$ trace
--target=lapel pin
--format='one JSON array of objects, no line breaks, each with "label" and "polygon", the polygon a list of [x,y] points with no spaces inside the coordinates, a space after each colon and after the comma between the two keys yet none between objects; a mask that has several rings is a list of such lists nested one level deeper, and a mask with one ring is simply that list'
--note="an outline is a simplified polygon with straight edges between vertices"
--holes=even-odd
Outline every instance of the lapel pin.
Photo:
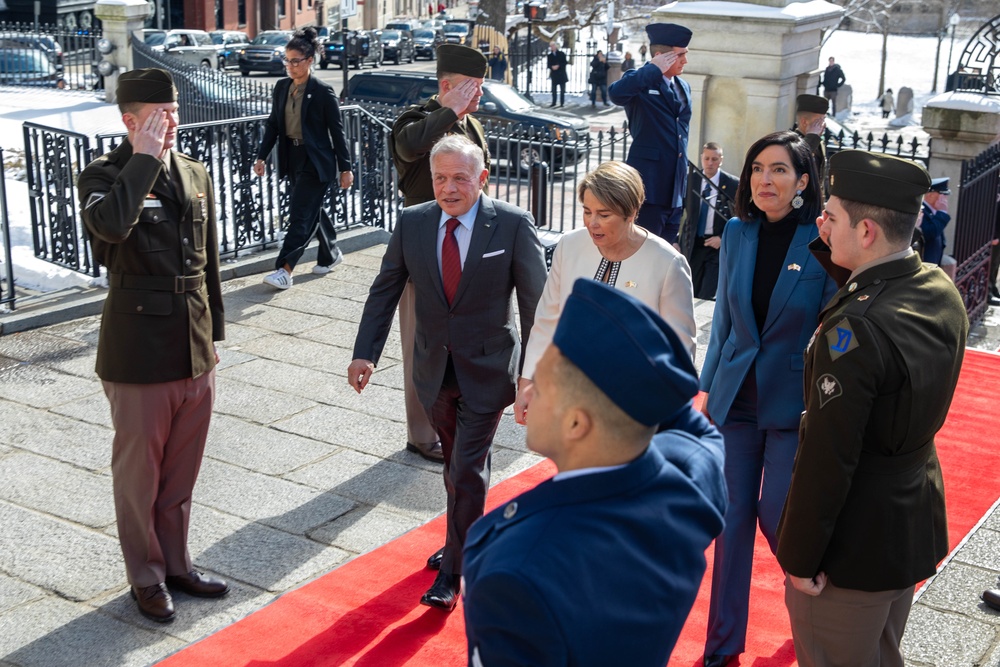
[{"label": "lapel pin", "polygon": [[630,280],[625,283],[625,287],[630,288],[634,288],[638,285],[635,282]]},{"label": "lapel pin", "polygon": [[787,270],[792,271],[801,271],[801,267],[800,265],[796,263],[792,263],[787,266]]},{"label": "lapel pin", "polygon": [[856,290],[858,286],[856,282],[852,282],[848,287],[848,292],[852,292]]}]

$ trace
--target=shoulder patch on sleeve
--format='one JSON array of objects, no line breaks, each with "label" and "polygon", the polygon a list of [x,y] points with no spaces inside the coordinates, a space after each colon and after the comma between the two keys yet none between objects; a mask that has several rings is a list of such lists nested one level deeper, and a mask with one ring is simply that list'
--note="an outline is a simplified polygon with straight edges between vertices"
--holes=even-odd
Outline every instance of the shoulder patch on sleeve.
[{"label": "shoulder patch on sleeve", "polygon": [[85,204],[84,209],[87,209],[101,200],[107,195],[107,193],[101,192],[95,192],[90,194]]},{"label": "shoulder patch on sleeve", "polygon": [[827,403],[843,394],[842,384],[831,374],[827,373],[821,376],[817,379],[816,384],[819,394],[820,408],[822,409]]},{"label": "shoulder patch on sleeve", "polygon": [[831,357],[831,361],[835,361],[840,357],[854,349],[859,347],[857,340],[850,323],[848,319],[844,318],[826,333],[827,340]]}]

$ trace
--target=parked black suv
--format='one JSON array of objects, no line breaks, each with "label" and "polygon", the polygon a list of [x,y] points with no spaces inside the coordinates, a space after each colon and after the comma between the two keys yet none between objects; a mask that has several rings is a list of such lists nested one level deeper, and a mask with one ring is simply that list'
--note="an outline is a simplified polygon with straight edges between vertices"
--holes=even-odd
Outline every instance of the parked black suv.
[{"label": "parked black suv", "polygon": [[414,62],[415,58],[415,51],[413,38],[411,32],[406,30],[386,29],[381,31],[380,38],[382,44],[384,61],[391,61],[398,66],[403,61],[410,63]]},{"label": "parked black suv", "polygon": [[445,41],[443,35],[440,31],[430,28],[419,28],[413,32],[414,46],[414,58],[426,58],[431,61],[436,59],[436,50],[439,45]]},{"label": "parked black suv", "polygon": [[339,31],[332,34],[322,46],[320,65],[321,69],[326,69],[331,65],[345,70],[348,65],[359,70],[365,65],[370,65],[377,68],[383,63],[383,51],[381,42],[375,33],[367,31],[348,31],[347,36],[347,57],[344,56],[345,46],[345,33]]},{"label": "parked black suv", "polygon": [[[527,172],[535,160],[545,161],[556,171],[576,163],[586,156],[589,149],[589,123],[570,113],[538,107],[510,86],[501,82],[485,80],[479,110],[474,114],[486,127],[491,153],[496,158],[516,163],[521,170]],[[344,103],[357,103],[390,121],[403,107],[424,102],[438,91],[438,83],[434,74],[394,71],[359,73],[350,79],[347,88],[341,96]]]}]

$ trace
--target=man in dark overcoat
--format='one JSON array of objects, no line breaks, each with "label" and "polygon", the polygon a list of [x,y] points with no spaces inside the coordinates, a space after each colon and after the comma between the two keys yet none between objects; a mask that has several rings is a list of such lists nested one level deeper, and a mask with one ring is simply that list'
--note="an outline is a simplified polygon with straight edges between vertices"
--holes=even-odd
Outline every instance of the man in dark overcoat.
[{"label": "man in dark overcoat", "polygon": [[[465,137],[450,134],[437,142],[430,157],[436,200],[405,209],[396,225],[362,313],[347,381],[360,393],[365,388],[384,348],[398,301],[408,281],[412,281],[415,298],[415,333],[413,377],[418,396],[441,440],[444,457],[444,480],[447,493],[447,534],[437,577],[420,603],[451,611],[457,602],[462,572],[462,550],[469,526],[483,514],[489,481],[491,446],[504,409],[513,404],[520,365],[520,350],[533,325],[535,310],[546,279],[544,256],[530,213],[482,193],[487,177],[482,150]],[[511,299],[516,290],[517,317]]]},{"label": "man in dark overcoat", "polygon": [[662,667],[668,660],[697,594],[706,566],[704,551],[722,529],[726,502],[722,436],[690,403],[698,388],[696,373],[685,345],[655,311],[623,292],[591,279],[578,279],[565,305],[552,341],[534,370],[535,395],[527,422],[527,447],[555,462],[559,474],[488,514],[473,526],[466,545],[465,614],[470,665],[545,665]]},{"label": "man in dark overcoat", "polygon": [[[484,153],[486,170],[490,168],[489,151],[483,126],[472,114],[478,109],[488,62],[480,50],[461,45],[443,44],[437,49],[437,73],[439,92],[423,104],[411,106],[394,121],[391,135],[390,148],[398,174],[398,187],[405,197],[404,203],[407,207],[435,200],[431,177],[430,152],[434,144],[445,135],[456,134],[464,136],[480,147]],[[412,378],[415,319],[413,286],[409,282],[399,302],[399,321],[403,366],[404,397],[407,429],[406,449],[430,461],[440,462],[444,460],[440,440],[419,400]],[[428,566],[434,569],[440,567],[440,552],[429,559]]]},{"label": "man in dark overcoat", "polygon": [[693,102],[689,84],[679,77],[687,62],[688,45],[692,36],[691,30],[679,25],[657,23],[646,26],[652,57],[649,63],[624,73],[620,79],[609,86],[609,95],[612,102],[625,108],[632,140],[626,162],[641,173],[646,192],[646,200],[639,213],[636,223],[671,243],[676,243],[687,190],[687,148]]},{"label": "man in dark overcoat", "polygon": [[724,157],[722,147],[714,142],[708,142],[703,147],[701,155],[702,177],[691,179],[685,206],[685,215],[679,235],[681,252],[689,261],[695,298],[714,299],[717,291],[719,275],[719,257],[723,230],[732,214],[731,209],[739,182],[737,177],[721,169]]},{"label": "man in dark overcoat", "polygon": [[207,437],[215,392],[216,342],[225,338],[213,185],[202,163],[174,150],[178,117],[177,92],[169,73],[159,69],[138,69],[120,75],[116,94],[128,136],[119,147],[86,166],[78,181],[82,218],[90,235],[95,258],[108,269],[109,291],[102,316],[96,368],[109,401],[115,432],[111,461],[118,533],[133,598],[144,615],[158,622],[173,620],[175,614],[170,589],[201,597],[218,597],[228,592],[228,584],[195,570],[186,544],[193,492]]},{"label": "man in dark overcoat", "polygon": [[830,157],[831,195],[820,221],[820,238],[812,243],[826,259],[849,273],[844,284],[820,314],[821,324],[807,347],[805,367],[805,405],[791,483],[778,531],[777,559],[786,572],[786,600],[798,663],[804,667],[831,665],[903,665],[899,649],[916,583],[930,577],[949,550],[942,475],[933,440],[946,418],[958,378],[969,326],[963,301],[952,281],[937,267],[924,264],[909,245],[922,197],[932,184],[925,168],[913,162],[867,151],[847,150]]},{"label": "man in dark overcoat", "polygon": [[554,41],[549,44],[549,52],[547,55],[547,65],[551,82],[552,100],[550,106],[553,107],[557,106],[557,93],[559,101],[558,106],[562,107],[565,103],[565,91],[568,80],[567,66],[568,62],[565,52],[559,49],[558,44]]}]

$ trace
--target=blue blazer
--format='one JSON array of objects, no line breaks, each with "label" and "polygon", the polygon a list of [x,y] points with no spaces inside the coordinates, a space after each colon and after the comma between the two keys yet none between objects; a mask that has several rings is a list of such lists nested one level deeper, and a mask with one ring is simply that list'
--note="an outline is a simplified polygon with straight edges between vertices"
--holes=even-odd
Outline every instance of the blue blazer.
[{"label": "blue blazer", "polygon": [[837,291],[836,285],[809,250],[808,243],[818,236],[816,224],[802,224],[796,229],[784,261],[785,266],[775,284],[762,333],[758,334],[751,298],[760,224],[733,218],[724,229],[720,251],[720,274],[710,339],[700,379],[702,390],[709,393],[707,405],[708,413],[716,424],[724,425],[733,402],[751,368],[755,363],[759,397],[757,426],[761,429],[797,429],[803,408],[803,375],[805,350],[810,339],[819,326],[818,313]]},{"label": "blue blazer", "polygon": [[678,76],[673,80],[683,91],[683,104],[669,91],[660,69],[650,62],[640,68],[626,71],[620,79],[609,86],[608,93],[612,102],[625,108],[632,140],[626,162],[640,172],[645,186],[647,203],[678,209],[684,205],[687,179],[687,150],[692,104],[690,86]]},{"label": "blue blazer", "polygon": [[464,608],[470,663],[493,667],[537,665],[664,667],[696,597],[706,566],[704,551],[722,529],[726,501],[721,434],[691,407],[668,430],[656,435],[644,455],[616,470],[543,483],[477,521],[468,532],[463,565],[465,584]]}]

